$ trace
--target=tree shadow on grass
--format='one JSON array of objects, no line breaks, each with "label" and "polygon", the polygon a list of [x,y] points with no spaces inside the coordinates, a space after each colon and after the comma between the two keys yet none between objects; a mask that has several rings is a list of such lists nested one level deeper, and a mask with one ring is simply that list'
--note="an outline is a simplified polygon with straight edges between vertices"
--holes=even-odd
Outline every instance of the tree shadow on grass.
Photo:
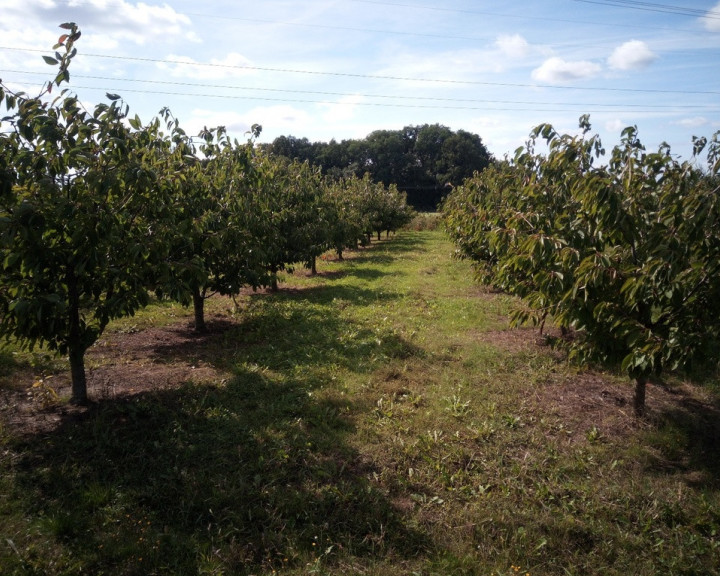
[{"label": "tree shadow on grass", "polygon": [[403,232],[389,239],[384,238],[380,241],[373,239],[372,243],[364,248],[353,251],[353,257],[348,262],[365,263],[376,263],[376,264],[392,262],[397,256],[407,252],[417,251],[422,249],[429,241],[428,237],[422,233],[414,232]]},{"label": "tree shadow on grass", "polygon": [[181,360],[189,364],[203,362],[221,370],[232,370],[234,366],[248,363],[272,367],[277,370],[288,370],[303,366],[316,368],[339,366],[353,370],[367,370],[367,357],[391,358],[422,355],[423,351],[393,332],[379,333],[371,326],[342,317],[342,312],[346,306],[367,305],[390,305],[399,296],[392,292],[349,286],[327,284],[315,287],[286,289],[274,294],[259,293],[251,295],[238,320],[215,318],[208,319],[208,332],[197,334],[187,325],[170,326],[150,334],[143,332],[124,336],[123,353],[138,356],[146,356],[154,363],[171,364]]},{"label": "tree shadow on grass", "polygon": [[657,455],[651,458],[650,469],[658,473],[682,473],[690,485],[717,490],[720,486],[720,400],[706,401],[702,402],[688,396],[679,398],[679,401],[656,413],[653,418],[655,424],[651,433],[650,442],[658,448]]},{"label": "tree shadow on grass", "polygon": [[[15,448],[20,454],[13,497],[22,501],[31,530],[48,536],[54,547],[88,573],[161,574],[231,573],[250,574],[318,561],[333,564],[333,550],[341,550],[344,558],[414,557],[432,546],[423,535],[408,526],[373,481],[374,471],[345,441],[354,428],[344,414],[352,407],[347,401],[315,400],[307,382],[275,376],[263,368],[238,369],[237,376],[225,386],[213,387],[188,385],[180,389],[151,392],[117,401],[100,403],[81,416],[67,420],[49,437],[31,437]],[[22,560],[26,568],[33,563],[31,551]],[[22,536],[13,536],[21,544]]]},{"label": "tree shadow on grass", "polygon": [[235,374],[228,383],[190,384],[101,402],[80,413],[70,413],[52,433],[28,435],[13,443],[15,479],[9,498],[22,508],[27,525],[9,536],[17,553],[0,553],[0,562],[12,573],[48,573],[51,561],[56,573],[171,574],[225,573],[254,574],[333,563],[336,555],[370,565],[376,559],[413,559],[433,548],[433,542],[409,524],[374,478],[381,474],[348,443],[353,427],[349,415],[367,409],[340,395],[321,393],[335,366],[364,373],[376,359],[403,357],[424,353],[395,333],[381,334],[374,327],[342,318],[343,305],[367,303],[390,304],[397,295],[372,289],[334,285],[252,297],[240,321],[212,324],[210,333],[143,342],[153,362],[198,358]]},{"label": "tree shadow on grass", "polygon": [[[390,275],[391,273],[375,268],[370,268],[364,265],[358,266],[350,265],[345,267],[341,275],[339,275],[331,279],[336,279],[344,277],[354,277],[366,281],[373,281]],[[392,275],[397,275],[397,273],[392,273]]]},{"label": "tree shadow on grass", "polygon": [[422,248],[429,241],[427,233],[412,231],[403,231],[388,239],[384,239],[379,243],[371,244],[374,248],[383,250],[391,254],[411,251],[415,251]]}]

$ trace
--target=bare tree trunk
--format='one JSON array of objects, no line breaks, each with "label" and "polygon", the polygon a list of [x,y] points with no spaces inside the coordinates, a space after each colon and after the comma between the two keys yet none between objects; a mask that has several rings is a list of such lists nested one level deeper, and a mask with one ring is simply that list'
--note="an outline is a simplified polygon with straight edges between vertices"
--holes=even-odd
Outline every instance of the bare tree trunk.
[{"label": "bare tree trunk", "polygon": [[86,374],[84,364],[84,355],[87,347],[83,341],[80,319],[80,298],[77,286],[77,281],[73,269],[68,269],[66,277],[68,286],[69,320],[68,348],[69,360],[71,368],[72,390],[70,403],[77,405],[84,405],[88,403]]},{"label": "bare tree trunk", "polygon": [[313,276],[317,275],[316,257],[313,256],[311,260],[311,275],[313,275]]},{"label": "bare tree trunk", "polygon": [[276,266],[271,266],[270,269],[271,274],[270,287],[271,292],[278,292],[279,289],[278,284],[277,274],[278,270]]},{"label": "bare tree trunk", "polygon": [[647,377],[645,376],[636,377],[636,383],[633,401],[634,412],[636,417],[640,417],[644,416],[645,412],[646,389]]},{"label": "bare tree trunk", "polygon": [[71,370],[72,384],[72,392],[70,402],[75,405],[84,405],[88,404],[87,385],[84,363],[84,358],[85,348],[81,343],[77,345],[71,345],[69,352],[69,358]]},{"label": "bare tree trunk", "polygon": [[194,331],[198,333],[204,332],[207,330],[204,316],[204,305],[205,301],[204,294],[197,287],[193,292],[194,323]]}]

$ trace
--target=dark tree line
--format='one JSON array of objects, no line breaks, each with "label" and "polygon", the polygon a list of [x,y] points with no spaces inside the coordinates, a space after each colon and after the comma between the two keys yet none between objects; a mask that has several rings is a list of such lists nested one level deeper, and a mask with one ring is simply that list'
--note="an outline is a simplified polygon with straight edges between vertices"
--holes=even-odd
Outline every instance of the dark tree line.
[{"label": "dark tree line", "polygon": [[440,124],[408,126],[400,130],[376,130],[363,139],[323,142],[311,142],[306,138],[298,138],[291,136],[280,136],[266,147],[270,153],[319,166],[324,174],[337,178],[353,176],[361,178],[367,173],[374,182],[388,186],[394,183],[400,191],[407,193],[408,204],[419,210],[435,209],[441,200],[450,190],[489,165],[492,159],[480,136],[463,130],[454,131]]}]

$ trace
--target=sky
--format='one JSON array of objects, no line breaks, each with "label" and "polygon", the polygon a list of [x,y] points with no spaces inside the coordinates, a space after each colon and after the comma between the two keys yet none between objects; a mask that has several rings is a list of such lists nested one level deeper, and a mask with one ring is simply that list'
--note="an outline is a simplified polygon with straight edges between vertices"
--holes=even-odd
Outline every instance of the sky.
[{"label": "sky", "polygon": [[43,82],[53,77],[53,68],[43,62],[62,32],[60,22],[76,21],[82,33],[71,68],[71,88],[88,108],[106,100],[106,92],[118,94],[145,123],[167,105],[185,130],[193,135],[205,127],[223,126],[242,142],[253,123],[262,125],[261,143],[283,135],[322,141],[363,138],[375,130],[436,123],[476,133],[498,159],[522,146],[534,126],[547,122],[563,133],[577,133],[578,118],[586,113],[607,149],[617,144],[624,127],[636,125],[642,142],[652,151],[665,141],[680,159],[690,159],[693,135],[710,137],[720,129],[720,2],[695,0],[670,3],[627,0],[521,0],[505,3],[476,0],[448,0],[442,3],[425,0],[205,0],[0,0],[0,78],[10,89],[37,95]]}]

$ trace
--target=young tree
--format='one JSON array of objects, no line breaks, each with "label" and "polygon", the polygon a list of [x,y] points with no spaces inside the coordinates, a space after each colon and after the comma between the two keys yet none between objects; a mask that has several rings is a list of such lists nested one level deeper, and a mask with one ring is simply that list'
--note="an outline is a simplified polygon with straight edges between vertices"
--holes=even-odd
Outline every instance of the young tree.
[{"label": "young tree", "polygon": [[[168,155],[168,170],[181,175],[175,182],[173,202],[174,212],[172,238],[165,274],[158,278],[156,291],[161,297],[166,295],[186,305],[192,304],[194,312],[194,331],[205,332],[205,301],[211,294],[236,295],[243,286],[258,287],[264,283],[263,250],[254,231],[257,217],[251,190],[256,187],[258,175],[252,164],[252,141],[245,144],[231,141],[222,127],[202,130],[198,144],[183,131],[168,109],[162,109],[161,114],[171,134],[173,146]],[[259,127],[255,127],[253,138],[259,133]]]},{"label": "young tree", "polygon": [[167,183],[156,167],[154,150],[162,146],[162,139],[153,126],[143,130],[132,128],[139,120],[128,118],[128,110],[116,96],[108,95],[110,103],[98,105],[92,113],[85,110],[76,97],[66,91],[50,103],[46,101],[53,88],[69,79],[68,67],[76,52],[74,44],[81,35],[75,24],[67,23],[55,49],[64,48],[64,53],[44,58],[50,64],[59,66],[59,73],[38,98],[15,94],[0,84],[0,95],[11,114],[3,120],[0,167],[11,176],[3,181],[0,199],[0,333],[27,346],[44,345],[69,357],[72,376],[72,403],[87,402],[84,355],[111,319],[132,314],[147,302],[149,279],[158,263],[165,259],[167,240],[156,232],[154,222],[165,217],[168,209]]},{"label": "young tree", "polygon": [[282,270],[292,270],[294,264],[301,263],[316,273],[316,258],[330,247],[328,204],[324,194],[325,184],[319,169],[306,162],[289,161],[285,158],[260,155],[256,159],[258,170],[262,175],[256,195],[259,208],[259,227],[263,252],[272,290],[277,290],[277,273]]},{"label": "young tree", "polygon": [[343,260],[344,249],[357,247],[359,242],[366,240],[366,229],[365,218],[359,201],[360,191],[365,183],[353,176],[351,177],[327,182],[327,189],[326,193],[330,209],[330,217],[328,218],[329,230],[328,229],[330,247],[336,251],[339,259]]}]

